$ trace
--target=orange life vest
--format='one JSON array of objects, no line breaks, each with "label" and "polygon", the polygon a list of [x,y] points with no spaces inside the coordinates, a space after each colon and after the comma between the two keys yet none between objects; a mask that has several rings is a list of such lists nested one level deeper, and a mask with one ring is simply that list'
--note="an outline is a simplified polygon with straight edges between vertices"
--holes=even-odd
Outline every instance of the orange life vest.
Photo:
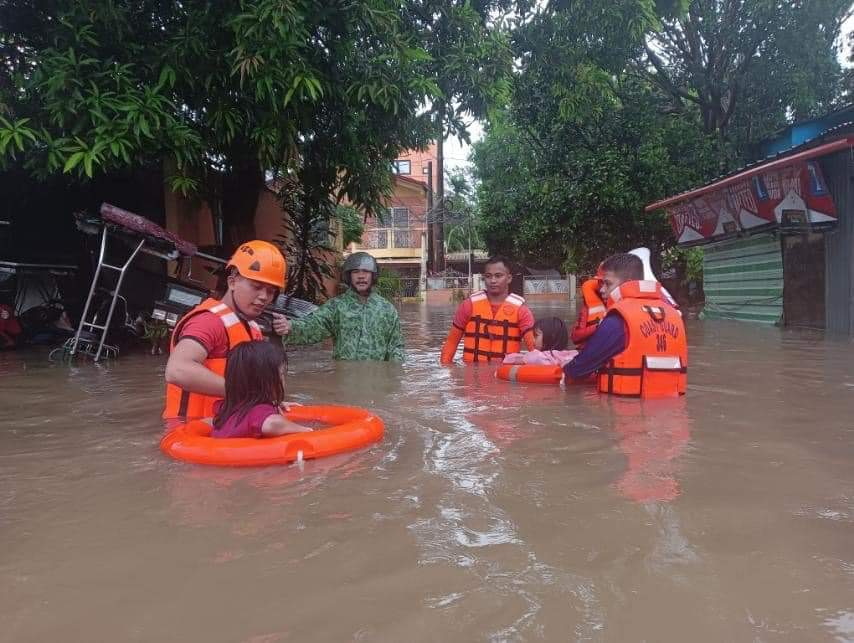
[{"label": "orange life vest", "polygon": [[[245,323],[225,304],[215,299],[209,298],[191,310],[179,320],[174,329],[170,343],[170,353],[180,338],[181,330],[185,323],[192,317],[203,312],[210,312],[217,316],[227,331],[229,351],[243,342],[263,340],[263,335],[257,323],[253,321]],[[163,414],[164,419],[179,418],[197,418],[212,417],[214,406],[221,398],[189,391],[174,384],[166,383],[166,402]],[[209,358],[203,362],[205,367],[220,376],[224,376],[227,358]]]},{"label": "orange life vest", "polygon": [[525,299],[513,293],[509,294],[503,303],[499,305],[497,312],[493,316],[492,307],[484,290],[471,294],[472,312],[464,330],[464,339],[463,362],[485,362],[495,359],[502,359],[509,353],[519,352],[521,348],[521,330],[519,324],[519,309],[524,303]]},{"label": "orange life vest", "polygon": [[589,279],[582,284],[583,305],[570,337],[574,344],[580,349],[589,338],[596,330],[607,311],[604,303],[599,295],[599,279]]},{"label": "orange life vest", "polygon": [[614,290],[608,298],[608,315],[616,314],[623,318],[628,332],[626,349],[614,357],[598,372],[598,387],[600,392],[626,396],[645,397],[665,397],[685,394],[687,378],[687,342],[684,324],[680,313],[665,300],[658,281],[627,281]]}]

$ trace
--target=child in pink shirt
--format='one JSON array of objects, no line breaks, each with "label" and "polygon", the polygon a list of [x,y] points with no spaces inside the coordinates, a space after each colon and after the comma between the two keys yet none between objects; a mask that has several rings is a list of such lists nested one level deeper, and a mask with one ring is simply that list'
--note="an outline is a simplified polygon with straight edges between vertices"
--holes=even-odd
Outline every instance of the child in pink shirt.
[{"label": "child in pink shirt", "polygon": [[257,438],[309,431],[313,429],[292,422],[284,418],[281,412],[284,395],[284,380],[287,369],[286,355],[279,342],[273,344],[267,341],[248,341],[240,344],[230,352],[225,369],[225,397],[216,410],[216,415],[213,419],[212,438],[227,438],[248,437]]},{"label": "child in pink shirt", "polygon": [[529,364],[562,366],[570,361],[579,353],[575,350],[566,350],[569,342],[569,336],[567,327],[561,319],[554,317],[536,321],[533,327],[535,350],[524,353],[515,353],[509,354],[503,359],[503,364]]}]

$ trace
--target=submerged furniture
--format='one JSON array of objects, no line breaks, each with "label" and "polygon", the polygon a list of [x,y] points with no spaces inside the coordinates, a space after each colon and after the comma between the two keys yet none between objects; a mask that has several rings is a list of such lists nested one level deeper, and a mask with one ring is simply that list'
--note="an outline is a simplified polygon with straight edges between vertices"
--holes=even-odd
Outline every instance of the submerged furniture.
[{"label": "submerged furniture", "polygon": [[[100,207],[101,220],[78,217],[78,227],[85,232],[100,234],[100,250],[91,285],[75,335],[67,340],[63,347],[66,353],[72,356],[78,353],[89,355],[97,362],[103,357],[114,357],[118,355],[118,347],[106,342],[118,301],[123,302],[127,319],[126,302],[120,293],[128,270],[140,252],[169,261],[199,256],[216,261],[223,261],[218,258],[199,253],[197,247],[142,216],[127,211],[104,202]],[[125,240],[130,249],[123,262],[109,263],[106,258],[108,238]],[[97,308],[92,305],[99,288],[109,294],[108,305]],[[109,281],[108,275],[115,277],[112,287],[104,285]]]}]

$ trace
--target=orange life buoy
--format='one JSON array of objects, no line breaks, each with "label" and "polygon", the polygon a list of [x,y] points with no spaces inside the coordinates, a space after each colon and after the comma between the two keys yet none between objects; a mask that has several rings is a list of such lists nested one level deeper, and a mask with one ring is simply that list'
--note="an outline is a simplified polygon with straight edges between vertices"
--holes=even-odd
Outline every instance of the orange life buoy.
[{"label": "orange life buoy", "polygon": [[522,364],[523,365],[505,364],[499,367],[496,373],[498,378],[510,381],[549,384],[559,384],[563,375],[563,370],[560,366],[552,365]]},{"label": "orange life buoy", "polygon": [[334,406],[296,406],[284,415],[293,422],[316,422],[330,426],[310,432],[290,434],[268,438],[211,438],[212,427],[204,421],[196,420],[178,426],[169,432],[160,442],[160,450],[174,458],[193,463],[226,466],[263,466],[288,463],[301,459],[314,459],[357,449],[379,441],[384,435],[384,422],[367,410],[354,407]]}]

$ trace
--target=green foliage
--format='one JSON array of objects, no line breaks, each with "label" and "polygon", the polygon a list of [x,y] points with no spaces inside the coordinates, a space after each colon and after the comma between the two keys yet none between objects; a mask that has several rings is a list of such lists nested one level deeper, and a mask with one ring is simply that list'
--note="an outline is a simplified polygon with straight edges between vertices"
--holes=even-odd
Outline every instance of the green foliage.
[{"label": "green foliage", "polygon": [[450,185],[450,192],[446,198],[443,213],[445,225],[445,243],[447,252],[453,252],[468,251],[470,241],[472,249],[481,249],[485,247],[479,228],[479,214],[474,189],[469,179],[463,172],[458,170],[447,175],[447,180]]},{"label": "green foliage", "polygon": [[508,120],[494,124],[483,141],[475,147],[473,158],[480,183],[481,229],[489,251],[504,253],[531,265],[590,271],[606,256],[642,244],[656,251],[672,242],[672,234],[662,215],[643,213],[644,206],[664,194],[672,194],[702,179],[704,170],[714,166],[714,155],[708,141],[698,134],[696,123],[671,118],[659,111],[660,97],[639,81],[626,77],[615,82],[620,98],[608,101],[608,111],[591,110],[588,118],[562,122],[558,98],[535,114],[538,121],[552,123],[545,131],[515,125]]},{"label": "green foliage", "polygon": [[335,218],[341,223],[342,237],[342,241],[345,248],[352,243],[361,243],[364,230],[364,224],[362,215],[356,209],[349,206],[338,205],[335,210]]},{"label": "green foliage", "polygon": [[403,4],[404,15],[416,34],[417,41],[427,54],[424,59],[424,73],[435,85],[436,91],[432,101],[433,131],[455,136],[465,141],[469,140],[467,119],[485,117],[495,108],[504,104],[509,96],[512,58],[508,31],[498,22],[491,20],[491,15],[496,11],[507,8],[510,3],[492,0],[480,0],[476,2],[453,0],[414,0]]},{"label": "green foliage", "polygon": [[[481,232],[490,252],[502,252],[529,264],[589,272],[608,254],[641,245],[649,246],[655,255],[675,242],[662,213],[644,213],[646,204],[709,180],[752,153],[753,144],[794,117],[814,115],[827,109],[840,95],[839,71],[833,44],[849,3],[844,0],[821,0],[811,3],[773,3],[742,0],[617,0],[608,4],[561,1],[538,4],[512,31],[513,55],[518,64],[508,108],[492,115],[484,139],[473,148]],[[693,253],[683,258],[693,276],[701,267]]]},{"label": "green foliage", "polygon": [[352,204],[371,210],[390,187],[386,169],[399,150],[425,144],[430,118],[419,112],[438,91],[425,69],[428,57],[418,44],[415,30],[394,0],[356,0],[352,2],[247,0],[241,2],[88,0],[51,6],[20,0],[1,3],[0,72],[0,165],[25,167],[34,176],[65,173],[79,181],[122,168],[155,164],[169,158],[175,174],[166,178],[175,190],[221,202],[227,226],[250,226],[264,170],[295,171],[306,180],[307,204],[345,195]]},{"label": "green foliage", "polygon": [[400,276],[394,271],[381,266],[375,287],[376,291],[382,296],[390,300],[395,300],[400,299],[403,293],[403,285]]},{"label": "green foliage", "polygon": [[835,45],[842,23],[852,10],[850,0],[817,0],[813,2],[770,2],[751,0],[691,0],[684,11],[671,12],[645,45],[635,69],[670,95],[679,110],[695,110],[699,113],[704,131],[719,137],[724,146],[720,151],[723,164],[750,155],[750,143],[770,135],[791,121],[816,116],[830,109],[839,96],[841,72]]},{"label": "green foliage", "polygon": [[451,294],[451,302],[457,304],[455,303],[460,303],[465,300],[468,295],[464,290],[460,289],[455,289]]},{"label": "green foliage", "polygon": [[691,248],[684,248],[672,247],[662,254],[662,270],[674,269],[681,276],[687,281],[692,281],[698,283],[702,283],[703,277],[703,262],[704,256],[702,248],[697,247]]}]

